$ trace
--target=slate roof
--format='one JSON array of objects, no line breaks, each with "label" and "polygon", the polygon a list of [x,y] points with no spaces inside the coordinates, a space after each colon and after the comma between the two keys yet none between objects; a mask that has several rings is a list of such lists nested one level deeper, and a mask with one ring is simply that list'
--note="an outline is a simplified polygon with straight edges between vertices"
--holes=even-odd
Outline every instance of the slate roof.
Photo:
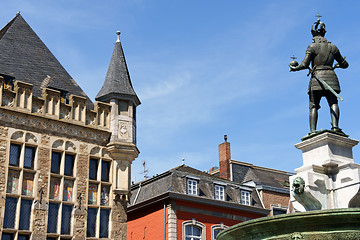
[{"label": "slate roof", "polygon": [[42,87],[47,87],[67,92],[67,99],[71,94],[84,97],[87,99],[86,104],[88,108],[93,109],[93,103],[59,62],[38,36],[19,13],[7,24],[7,25],[0,30],[0,74],[11,76],[17,80],[29,83],[33,85],[33,95],[37,97],[42,97]]},{"label": "slate roof", "polygon": [[232,168],[231,166],[233,179],[234,182],[243,183],[251,181],[255,182],[257,185],[261,185],[276,188],[289,190],[289,177],[294,174],[291,173],[273,169],[256,166],[248,163],[239,162],[237,161],[231,160]]},{"label": "slate roof", "polygon": [[95,99],[98,101],[107,101],[112,98],[128,99],[132,99],[136,105],[141,104],[133,88],[127,66],[122,46],[119,38],[120,32],[118,32],[118,39],[116,42],[105,79],[104,83],[101,89],[97,95]]},{"label": "slate roof", "polygon": [[[154,198],[168,192],[173,192],[187,195],[186,188],[186,177],[195,177],[199,179],[198,187],[199,189],[199,197],[210,199],[217,201],[221,200],[215,200],[214,199],[214,183],[222,183],[226,186],[225,191],[227,198],[226,202],[239,203],[241,202],[239,189],[242,187],[239,184],[228,181],[185,165],[181,165],[177,167],[158,175],[140,182],[131,186],[131,191],[130,206],[143,202]],[[253,200],[252,205],[253,206],[262,208],[260,199],[254,188],[251,195]]]}]

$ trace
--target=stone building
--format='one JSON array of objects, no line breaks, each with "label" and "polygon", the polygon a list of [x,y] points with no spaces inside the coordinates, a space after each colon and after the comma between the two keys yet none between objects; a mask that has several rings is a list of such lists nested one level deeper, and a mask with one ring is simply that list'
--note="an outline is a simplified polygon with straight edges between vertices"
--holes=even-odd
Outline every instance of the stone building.
[{"label": "stone building", "polygon": [[183,239],[216,240],[217,234],[222,230],[241,222],[266,216],[270,211],[262,206],[259,196],[254,187],[250,187],[234,182],[228,181],[190,167],[183,164],[175,168],[135,184],[131,186],[131,199],[128,208],[128,231],[127,235],[129,240],[148,239],[167,239],[172,240]]},{"label": "stone building", "polygon": [[126,239],[127,203],[129,199],[129,188],[131,163],[139,154],[136,144],[136,108],[140,102],[132,86],[119,37],[119,33],[103,86],[99,92],[94,104],[81,89],[22,17],[19,13],[0,31],[0,196],[0,228],[2,240],[13,239],[17,240],[30,239],[102,239]]}]

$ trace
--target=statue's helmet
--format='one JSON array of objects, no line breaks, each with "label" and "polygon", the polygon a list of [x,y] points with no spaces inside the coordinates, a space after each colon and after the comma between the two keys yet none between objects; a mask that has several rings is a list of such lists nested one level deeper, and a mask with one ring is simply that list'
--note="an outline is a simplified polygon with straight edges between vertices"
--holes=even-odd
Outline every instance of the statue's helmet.
[{"label": "statue's helmet", "polygon": [[314,37],[316,36],[320,36],[324,37],[326,32],[326,28],[325,23],[321,22],[319,18],[318,18],[316,22],[314,22],[314,24],[312,26],[311,32]]}]

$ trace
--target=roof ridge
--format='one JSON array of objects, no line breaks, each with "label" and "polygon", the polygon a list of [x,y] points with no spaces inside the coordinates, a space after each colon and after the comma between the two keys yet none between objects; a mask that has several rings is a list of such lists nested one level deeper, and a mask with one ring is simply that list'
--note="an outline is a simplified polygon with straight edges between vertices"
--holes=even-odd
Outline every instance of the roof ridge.
[{"label": "roof ridge", "polygon": [[47,76],[51,77],[50,81],[45,85],[50,88],[60,89],[68,93],[65,97],[69,100],[70,94],[86,97],[86,107],[93,110],[93,103],[71,76],[68,72],[37,34],[21,15],[19,13],[0,31],[2,35],[0,39],[0,64],[1,74],[9,75],[14,77],[17,80],[33,84],[33,95],[37,97],[42,97],[42,92],[41,88],[44,80]]},{"label": "roof ridge", "polygon": [[251,167],[254,169],[265,170],[272,172],[287,174],[294,174],[291,172],[285,171],[271,168],[259,166],[249,163],[239,161],[235,160],[230,160],[232,163],[239,164],[246,166]]},{"label": "roof ridge", "polygon": [[6,24],[0,31],[0,41],[1,39],[5,34],[7,31],[11,26],[15,20],[15,19],[21,14],[18,12],[15,17]]}]

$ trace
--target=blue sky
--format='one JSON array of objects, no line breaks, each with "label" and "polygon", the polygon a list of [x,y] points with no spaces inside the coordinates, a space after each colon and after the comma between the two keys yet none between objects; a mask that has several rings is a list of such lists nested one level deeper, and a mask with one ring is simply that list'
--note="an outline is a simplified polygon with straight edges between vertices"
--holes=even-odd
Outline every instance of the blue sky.
[{"label": "blue sky", "polygon": [[[138,147],[141,153],[133,164],[133,179],[142,180],[142,161],[146,161],[149,177],[182,164],[180,159],[185,158],[185,164],[203,171],[218,165],[218,146],[223,140],[223,135],[227,133],[231,148],[232,159],[266,167],[290,171],[302,165],[302,154],[294,146],[308,131],[308,101],[307,90],[309,78],[306,71],[289,73],[288,65],[294,53],[300,62],[304,56],[307,45],[311,43],[310,25],[316,20],[315,16],[319,11],[327,27],[327,38],[339,47],[341,53],[347,57],[350,67],[345,70],[336,70],[341,84],[344,101],[340,103],[341,116],[340,127],[354,139],[360,139],[359,80],[360,50],[359,1],[245,1],[232,0],[224,1],[170,1],[121,0],[107,1],[6,1],[1,1],[0,25],[4,26],[19,10],[25,19],[86,93],[93,100],[103,83],[116,38],[115,32],[120,29],[122,42],[133,85],[142,103],[138,108]],[[318,128],[330,129],[329,109],[324,98],[319,114]],[[359,162],[359,145],[353,149],[355,161]]]}]

